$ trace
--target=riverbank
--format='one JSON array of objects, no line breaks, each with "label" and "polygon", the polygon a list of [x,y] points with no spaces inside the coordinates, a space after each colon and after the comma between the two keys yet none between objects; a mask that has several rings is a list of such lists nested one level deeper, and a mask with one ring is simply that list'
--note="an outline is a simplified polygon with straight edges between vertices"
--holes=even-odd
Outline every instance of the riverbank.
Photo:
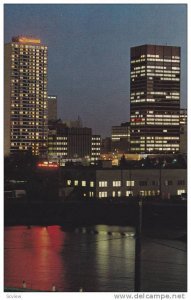
[{"label": "riverbank", "polygon": [[[5,202],[4,209],[4,220],[5,226],[22,225],[63,225],[63,224],[71,226],[82,225],[86,226],[87,225],[106,224],[111,225],[129,225],[136,226],[138,215],[138,204],[131,201],[127,202],[93,201],[88,202],[84,201],[68,202],[53,201],[41,202],[39,201],[31,202],[24,200],[13,201]],[[177,226],[186,228],[187,224],[187,206],[186,202],[177,203],[163,202],[151,202],[143,201],[142,212],[142,221],[143,227],[148,228],[161,226],[164,227],[173,228]]]}]

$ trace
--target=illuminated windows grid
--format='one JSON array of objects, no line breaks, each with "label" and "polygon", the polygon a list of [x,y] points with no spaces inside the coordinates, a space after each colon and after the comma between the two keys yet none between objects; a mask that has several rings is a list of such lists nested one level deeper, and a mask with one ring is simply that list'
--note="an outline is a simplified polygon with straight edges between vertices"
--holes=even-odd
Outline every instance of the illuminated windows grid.
[{"label": "illuminated windows grid", "polygon": [[5,49],[9,54],[8,60],[10,60],[10,70],[6,71],[9,72],[10,96],[10,152],[14,153],[18,151],[26,151],[31,150],[34,155],[38,155],[46,151],[47,141],[47,47],[41,44],[40,40],[28,40],[26,37],[24,40],[13,38],[12,43],[7,44]]},{"label": "illuminated windows grid", "polygon": [[152,153],[174,153],[179,152],[179,147],[180,102],[180,47],[149,45],[144,45],[131,48],[131,89],[130,100],[131,122],[131,152],[136,153]]}]

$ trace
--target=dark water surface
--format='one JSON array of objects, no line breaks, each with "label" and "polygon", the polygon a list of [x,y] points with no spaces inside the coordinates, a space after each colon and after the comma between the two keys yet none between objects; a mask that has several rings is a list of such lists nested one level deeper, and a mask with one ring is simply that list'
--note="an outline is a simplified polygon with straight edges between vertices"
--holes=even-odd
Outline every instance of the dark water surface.
[{"label": "dark water surface", "polygon": [[[45,227],[35,226],[29,227],[23,226],[5,227],[4,273],[5,287],[22,287],[22,281],[25,280],[28,288],[38,290],[49,291],[54,283],[58,291],[66,291],[77,292],[82,287],[84,291],[105,292],[130,292],[134,291],[134,275],[135,245],[134,228],[128,227],[98,225],[90,228],[77,228],[69,231],[59,226],[51,226]],[[154,238],[143,236],[142,243],[141,290],[151,292],[186,292],[187,268],[187,261],[186,244],[184,241]]]}]

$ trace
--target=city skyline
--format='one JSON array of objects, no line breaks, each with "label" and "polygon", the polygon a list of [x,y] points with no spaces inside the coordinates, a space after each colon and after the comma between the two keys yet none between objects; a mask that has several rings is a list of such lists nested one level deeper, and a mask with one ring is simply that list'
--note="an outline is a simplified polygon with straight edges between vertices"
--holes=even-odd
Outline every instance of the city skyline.
[{"label": "city skyline", "polygon": [[[173,46],[180,46],[182,55],[181,84],[181,107],[186,107],[187,98],[186,57],[186,5],[161,5],[151,5],[147,4],[141,5],[118,4],[108,5],[73,5],[69,4],[53,5],[28,5],[24,4],[14,5],[5,4],[5,42],[10,42],[13,35],[32,35],[37,38],[41,38],[42,42],[48,46],[48,94],[58,95],[58,116],[63,119],[77,119],[78,115],[82,118],[84,125],[92,128],[95,133],[104,136],[110,135],[112,126],[129,121],[130,107],[130,47],[146,44],[167,44]],[[50,22],[50,13],[52,18],[56,22]],[[155,18],[150,18],[151,13]],[[26,30],[26,19],[28,25]],[[141,27],[139,20],[142,20]],[[176,30],[173,29],[176,23]]]}]

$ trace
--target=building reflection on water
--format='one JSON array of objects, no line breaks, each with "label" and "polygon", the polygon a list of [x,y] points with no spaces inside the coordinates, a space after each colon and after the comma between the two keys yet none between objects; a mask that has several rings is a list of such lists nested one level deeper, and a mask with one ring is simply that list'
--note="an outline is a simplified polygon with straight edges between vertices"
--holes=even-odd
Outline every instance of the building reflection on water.
[{"label": "building reflection on water", "polygon": [[[4,279],[6,287],[22,287],[23,280],[25,280],[28,288],[45,291],[51,291],[53,284],[58,291],[64,291],[77,292],[83,287],[83,291],[106,292],[113,292],[117,291],[128,292],[134,291],[135,241],[133,228],[101,225],[90,228],[77,228],[66,232],[64,227],[57,226],[52,226],[44,227],[36,226],[29,228],[25,226],[5,227],[5,250]],[[160,241],[148,239],[144,239],[142,251],[142,291],[186,291],[186,244],[179,241]]]}]

